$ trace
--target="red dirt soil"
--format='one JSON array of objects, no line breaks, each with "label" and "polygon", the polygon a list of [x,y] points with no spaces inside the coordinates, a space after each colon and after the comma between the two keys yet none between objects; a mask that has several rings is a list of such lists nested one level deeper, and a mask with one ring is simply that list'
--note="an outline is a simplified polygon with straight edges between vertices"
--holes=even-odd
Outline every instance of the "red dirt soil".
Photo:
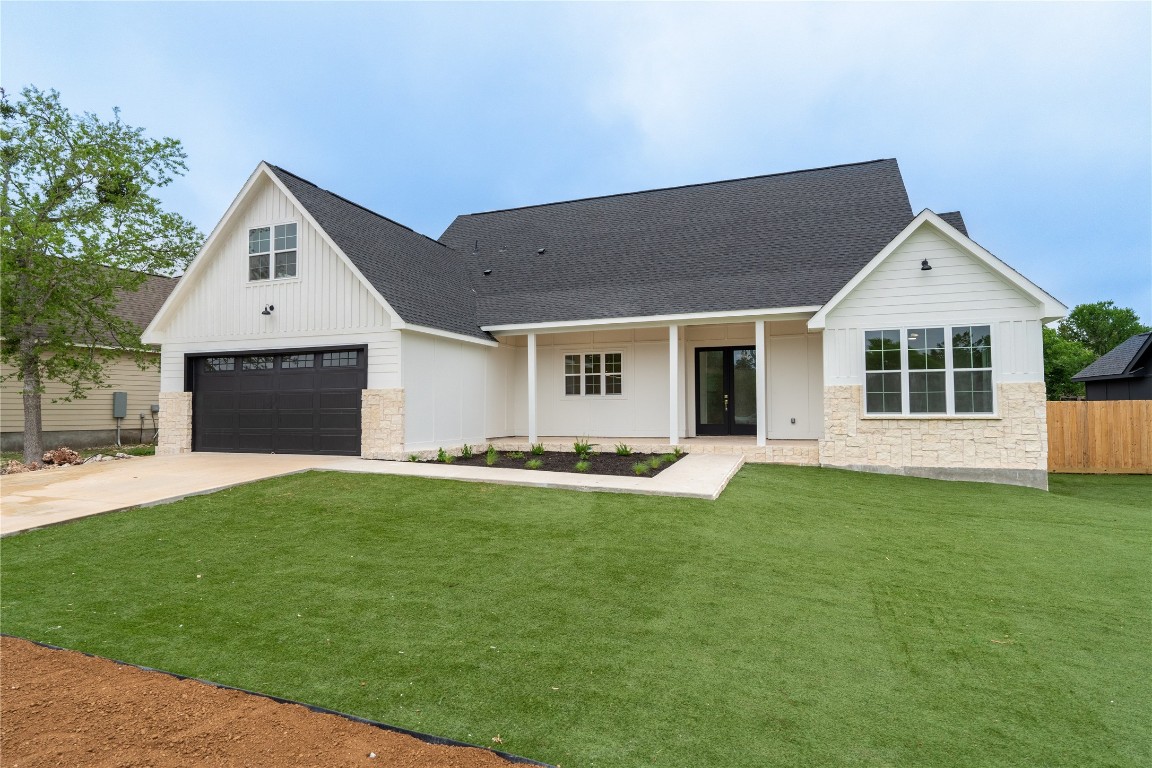
[{"label": "red dirt soil", "polygon": [[355,766],[414,768],[506,768],[514,764],[482,749],[432,745],[402,734],[253,695],[147,671],[70,651],[51,650],[17,638],[0,637],[0,763],[7,768],[82,766],[89,768],[178,768],[208,766],[313,766],[320,768]]}]

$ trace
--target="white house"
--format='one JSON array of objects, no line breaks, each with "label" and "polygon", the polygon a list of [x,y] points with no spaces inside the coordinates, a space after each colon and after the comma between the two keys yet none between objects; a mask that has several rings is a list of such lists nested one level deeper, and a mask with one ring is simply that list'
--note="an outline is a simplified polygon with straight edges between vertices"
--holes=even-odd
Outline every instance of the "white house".
[{"label": "white house", "polygon": [[913,212],[895,159],[458,216],[435,241],[276,167],[260,163],[144,334],[145,341],[162,346],[160,452],[208,451],[332,453],[391,459],[438,447],[583,436],[653,440],[698,451],[742,451],[750,461],[785,462],[1046,487],[1046,431],[1041,326],[1064,315],[1067,307],[969,238],[960,213]]}]

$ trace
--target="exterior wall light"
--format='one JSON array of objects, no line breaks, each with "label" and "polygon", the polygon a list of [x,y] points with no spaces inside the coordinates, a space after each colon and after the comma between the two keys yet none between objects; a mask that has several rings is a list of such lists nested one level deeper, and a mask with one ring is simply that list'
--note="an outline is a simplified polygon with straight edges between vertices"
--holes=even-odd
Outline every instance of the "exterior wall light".
[{"label": "exterior wall light", "polygon": [[928,271],[932,269],[932,267],[929,263],[927,259],[923,259],[921,266],[921,271]]},{"label": "exterior wall light", "polygon": [[275,308],[274,305],[269,304],[265,306],[265,307],[261,313],[263,316],[267,316],[271,315]]}]

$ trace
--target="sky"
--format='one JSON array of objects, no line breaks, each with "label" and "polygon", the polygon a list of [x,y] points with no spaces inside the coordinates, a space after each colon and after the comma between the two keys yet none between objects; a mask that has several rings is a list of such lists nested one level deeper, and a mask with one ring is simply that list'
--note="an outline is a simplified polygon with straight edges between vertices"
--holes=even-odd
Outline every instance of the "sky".
[{"label": "sky", "polygon": [[963,211],[971,237],[1069,306],[1108,299],[1134,309],[1152,325],[1152,3],[456,3],[73,3],[4,1],[0,9],[0,84],[11,95],[28,85],[57,90],[68,108],[109,118],[117,106],[125,123],[184,142],[190,172],[162,192],[164,202],[209,233],[260,160],[266,160],[435,238],[461,213],[897,157],[915,210]]}]

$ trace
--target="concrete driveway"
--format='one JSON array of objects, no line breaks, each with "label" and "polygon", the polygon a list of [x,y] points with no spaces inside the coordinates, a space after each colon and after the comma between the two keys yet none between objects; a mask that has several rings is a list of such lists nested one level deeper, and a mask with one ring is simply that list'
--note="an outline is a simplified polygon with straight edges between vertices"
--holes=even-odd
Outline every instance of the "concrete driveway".
[{"label": "concrete driveway", "polygon": [[0,536],[104,512],[168,502],[258,480],[310,470],[369,473],[574,490],[716,499],[744,461],[743,455],[690,454],[652,478],[627,477],[438,464],[364,460],[360,458],[277,454],[192,453],[173,456],[141,457],[11,475],[0,477]]}]

